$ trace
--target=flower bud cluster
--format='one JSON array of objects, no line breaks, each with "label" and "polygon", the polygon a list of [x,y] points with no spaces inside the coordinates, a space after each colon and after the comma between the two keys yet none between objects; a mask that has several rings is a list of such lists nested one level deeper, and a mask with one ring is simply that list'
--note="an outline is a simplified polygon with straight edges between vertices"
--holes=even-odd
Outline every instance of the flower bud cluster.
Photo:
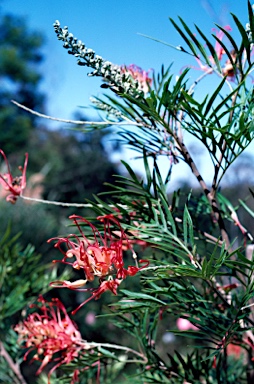
[{"label": "flower bud cluster", "polygon": [[123,116],[121,112],[117,109],[112,106],[97,99],[93,97],[90,97],[90,100],[95,107],[96,108],[100,110],[106,111],[107,115],[111,115],[115,117],[119,120],[120,118],[122,121]]},{"label": "flower bud cluster", "polygon": [[[250,24],[248,23],[246,23],[246,27],[245,30],[247,34],[250,44],[251,42],[250,49],[252,50],[254,46],[254,41],[252,33],[250,26]],[[254,3],[252,6],[252,10],[254,11]]]},{"label": "flower bud cluster", "polygon": [[251,30],[250,25],[248,22],[246,25],[246,30],[245,28],[250,44],[251,42],[250,49],[252,50],[254,46],[254,43],[252,34]]},{"label": "flower bud cluster", "polygon": [[60,22],[57,20],[53,25],[58,38],[64,42],[63,47],[69,50],[67,52],[78,58],[78,65],[86,66],[94,70],[87,76],[100,76],[108,83],[108,87],[119,93],[125,93],[136,98],[144,96],[144,92],[140,89],[140,85],[137,79],[133,78],[130,73],[127,72],[123,73],[121,66],[117,65],[105,60],[100,56],[96,54],[94,50],[87,48],[83,42],[74,37],[72,33],[69,33],[67,25],[63,28],[60,27]]}]

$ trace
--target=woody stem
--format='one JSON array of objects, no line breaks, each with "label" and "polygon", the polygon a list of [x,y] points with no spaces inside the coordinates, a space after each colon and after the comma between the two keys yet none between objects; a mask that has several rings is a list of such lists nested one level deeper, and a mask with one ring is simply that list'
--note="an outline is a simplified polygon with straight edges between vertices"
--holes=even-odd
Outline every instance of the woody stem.
[{"label": "woody stem", "polygon": [[0,341],[0,356],[2,356],[5,360],[9,366],[10,368],[14,373],[16,377],[14,379],[15,383],[18,384],[26,384],[26,382],[22,375],[18,364],[14,362],[9,354],[6,350],[2,341]]}]

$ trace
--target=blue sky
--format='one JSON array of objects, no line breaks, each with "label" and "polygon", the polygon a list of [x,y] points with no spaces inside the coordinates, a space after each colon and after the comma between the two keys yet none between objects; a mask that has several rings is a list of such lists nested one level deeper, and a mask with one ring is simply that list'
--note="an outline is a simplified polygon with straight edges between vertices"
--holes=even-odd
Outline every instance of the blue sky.
[{"label": "blue sky", "polygon": [[187,0],[183,1],[175,0],[75,0],[71,1],[57,0],[6,0],[1,3],[3,11],[26,17],[29,27],[41,31],[46,37],[46,45],[44,49],[46,59],[41,68],[45,78],[44,88],[48,96],[48,111],[55,116],[69,118],[79,105],[85,106],[89,105],[89,96],[96,95],[100,92],[100,80],[87,77],[87,69],[77,66],[75,58],[69,55],[57,39],[52,26],[53,22],[58,19],[62,26],[67,25],[73,34],[104,58],[117,64],[129,64],[134,63],[145,69],[153,68],[158,71],[162,63],[166,65],[175,62],[173,69],[177,72],[185,64],[192,59],[179,52],[138,35],[139,32],[168,42],[174,45],[182,44],[182,40],[168,20],[169,16],[176,19],[179,14],[190,26],[195,23],[199,25],[203,31],[209,33],[215,22],[225,25],[231,22],[230,12],[236,13],[243,21],[247,15],[246,0]]},{"label": "blue sky", "polygon": [[[169,21],[169,17],[176,19],[179,14],[191,28],[195,22],[205,33],[209,33],[215,22],[223,26],[229,24],[233,25],[230,12],[235,13],[244,24],[247,17],[247,1],[241,0],[133,0],[126,1],[118,0],[75,0],[71,1],[57,0],[6,0],[1,3],[2,11],[25,17],[30,28],[41,31],[46,36],[46,43],[44,48],[45,60],[41,67],[44,78],[43,88],[47,95],[48,100],[47,107],[48,114],[67,119],[73,117],[73,113],[78,110],[78,106],[90,106],[89,97],[93,95],[99,95],[103,92],[100,88],[101,79],[87,77],[88,70],[76,65],[76,59],[68,54],[57,39],[52,26],[53,22],[58,19],[62,26],[68,25],[69,31],[104,58],[118,65],[135,63],[145,69],[153,68],[157,72],[160,68],[162,63],[166,66],[174,61],[173,70],[177,75],[181,67],[189,63],[196,65],[192,58],[163,45],[138,35],[139,32],[162,40],[174,45],[183,44],[182,40]],[[94,112],[87,110],[89,114]],[[200,72],[193,75],[198,76]]]}]

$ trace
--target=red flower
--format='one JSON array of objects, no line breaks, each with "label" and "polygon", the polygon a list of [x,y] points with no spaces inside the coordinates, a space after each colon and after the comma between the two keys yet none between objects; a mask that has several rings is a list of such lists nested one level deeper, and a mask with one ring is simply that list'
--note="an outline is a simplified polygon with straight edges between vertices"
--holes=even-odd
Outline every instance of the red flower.
[{"label": "red flower", "polygon": [[79,305],[76,309],[71,312],[74,316],[78,310],[82,307],[88,302],[93,299],[97,300],[105,291],[110,290],[115,296],[117,293],[117,289],[121,282],[121,280],[117,279],[111,279],[113,280],[108,279],[110,280],[105,280],[101,282],[99,287],[93,290],[92,295],[86,300]]},{"label": "red flower", "polygon": [[[79,351],[85,348],[84,343],[82,341],[80,333],[69,317],[63,304],[57,299],[52,299],[52,302],[47,302],[40,296],[38,300],[39,304],[30,306],[38,308],[40,313],[36,312],[29,315],[26,320],[16,325],[14,329],[19,335],[19,342],[24,343],[24,345],[28,350],[25,355],[24,360],[26,360],[28,354],[35,351],[32,360],[37,360],[41,361],[41,365],[36,374],[40,374],[44,368],[49,363],[54,362],[56,363],[49,372],[49,376],[61,365],[70,363],[77,356]],[[77,371],[74,371],[73,382],[77,376]]]},{"label": "red flower", "polygon": [[[116,295],[117,289],[123,279],[129,276],[133,276],[141,269],[148,265],[148,261],[140,260],[140,263],[145,263],[144,267],[139,267],[137,261],[137,257],[129,242],[127,237],[122,228],[119,221],[112,215],[109,215],[101,216],[97,218],[104,226],[103,234],[91,223],[83,217],[75,215],[70,216],[79,231],[81,236],[72,234],[65,238],[59,237],[55,245],[64,255],[61,262],[71,265],[75,269],[84,270],[85,279],[81,279],[74,282],[64,281],[56,281],[50,284],[56,287],[64,288],[64,287],[75,290],[81,288],[85,285],[87,281],[93,281],[97,276],[100,284],[98,288],[93,290],[92,296],[78,307],[78,309],[88,301],[93,298],[98,299],[102,293],[109,290]],[[123,256],[123,249],[127,248],[132,252],[136,265],[125,268]],[[88,239],[84,234],[81,227],[84,223],[92,232],[92,240]],[[63,250],[63,244],[68,248]],[[90,289],[80,289],[86,291]],[[55,240],[51,238],[49,241]]]},{"label": "red flower", "polygon": [[16,202],[18,197],[26,186],[26,172],[28,160],[28,155],[26,152],[25,157],[24,167],[19,167],[20,171],[22,172],[22,176],[14,177],[13,177],[11,173],[10,168],[8,161],[4,152],[0,148],[0,153],[4,159],[5,162],[7,167],[7,173],[3,174],[0,174],[0,182],[7,191],[12,192],[5,199],[13,204],[17,203]]}]

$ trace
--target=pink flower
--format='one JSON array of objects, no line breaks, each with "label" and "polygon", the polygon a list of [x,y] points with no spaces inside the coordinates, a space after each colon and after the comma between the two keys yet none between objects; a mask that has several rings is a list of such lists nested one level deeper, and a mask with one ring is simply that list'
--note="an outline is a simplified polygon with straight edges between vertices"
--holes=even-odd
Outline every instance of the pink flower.
[{"label": "pink flower", "polygon": [[88,312],[85,318],[85,323],[89,325],[94,325],[96,321],[96,316],[94,312]]},{"label": "pink flower", "polygon": [[[40,374],[46,365],[53,362],[56,363],[50,371],[48,377],[61,365],[70,363],[74,358],[78,356],[79,351],[84,348],[84,341],[82,345],[80,333],[69,317],[63,304],[57,299],[52,299],[52,302],[46,302],[41,295],[38,300],[38,305],[31,305],[39,311],[29,315],[26,320],[16,325],[14,329],[19,335],[18,341],[25,344],[24,345],[28,350],[24,357],[24,361],[31,352],[36,352],[33,356],[32,360],[36,360],[41,361],[41,365],[36,374]],[[73,383],[78,374],[75,370],[73,378]]]},{"label": "pink flower", "polygon": [[[141,269],[150,264],[144,260],[140,260],[140,264],[146,264],[140,268],[136,260],[136,266],[129,266],[126,268],[124,264],[123,251],[127,247],[132,253],[135,261],[137,257],[130,244],[118,220],[112,214],[101,216],[97,218],[104,226],[103,234],[91,223],[83,217],[75,215],[69,216],[80,232],[80,236],[72,234],[65,238],[61,237],[57,239],[55,246],[62,252],[64,256],[61,262],[70,265],[75,269],[84,271],[85,278],[73,282],[67,281],[56,281],[51,283],[52,286],[62,288],[86,291],[90,289],[80,289],[88,282],[98,278],[99,282],[99,287],[92,290],[92,296],[81,304],[73,313],[74,313],[87,302],[93,298],[98,299],[107,289],[116,295],[118,287],[123,279],[129,276],[133,276]],[[86,225],[92,232],[92,241],[85,236],[81,226]],[[58,260],[53,261],[58,263]],[[51,239],[49,241],[56,239]]]},{"label": "pink flower", "polygon": [[152,70],[146,71],[134,64],[132,64],[128,66],[122,66],[121,69],[122,73],[125,73],[130,75],[133,79],[133,80],[138,82],[138,89],[144,92],[145,94],[149,92],[149,87],[151,84],[153,79],[149,78],[149,72]]},{"label": "pink flower", "polygon": [[179,330],[182,331],[194,330],[198,330],[198,328],[194,325],[187,319],[182,318],[178,318],[176,322],[176,325]]},{"label": "pink flower", "polygon": [[[219,60],[221,60],[223,55],[225,52],[223,48],[220,43],[216,40],[215,46],[214,47]],[[221,30],[218,31],[216,28],[213,28],[212,31],[214,31],[217,38],[218,38],[221,42],[225,33]],[[228,31],[232,31],[232,28],[228,25],[227,25],[223,27],[223,29]]]},{"label": "pink flower", "polygon": [[4,159],[7,169],[7,173],[3,174],[0,174],[0,183],[4,188],[7,191],[12,192],[5,199],[13,204],[17,203],[16,202],[18,197],[26,186],[26,172],[28,160],[28,155],[26,152],[25,157],[24,167],[19,167],[19,168],[22,173],[22,175],[17,177],[13,177],[11,173],[10,168],[8,161],[4,152],[0,148],[0,153]]},{"label": "pink flower", "polygon": [[[196,61],[198,62],[199,66],[199,68],[191,66],[191,68],[201,70],[207,73],[207,74],[211,74],[214,72],[215,64],[214,58],[210,55],[209,57],[210,65],[205,64],[200,60],[201,59],[196,57]],[[229,59],[227,59],[222,66],[222,76],[226,76],[230,79],[229,80],[233,81],[235,76],[234,71],[233,65]],[[223,57],[224,57],[225,51],[223,47],[221,46],[220,42],[216,40],[214,47],[216,53],[219,61],[222,61]],[[218,31],[217,29],[213,28],[212,31],[214,31],[217,38],[218,38],[221,42],[224,36],[226,34],[221,30]],[[233,62],[235,62],[237,57],[234,51],[231,51],[231,58]],[[228,25],[227,25],[222,28],[228,31],[230,31],[233,29]]]}]

